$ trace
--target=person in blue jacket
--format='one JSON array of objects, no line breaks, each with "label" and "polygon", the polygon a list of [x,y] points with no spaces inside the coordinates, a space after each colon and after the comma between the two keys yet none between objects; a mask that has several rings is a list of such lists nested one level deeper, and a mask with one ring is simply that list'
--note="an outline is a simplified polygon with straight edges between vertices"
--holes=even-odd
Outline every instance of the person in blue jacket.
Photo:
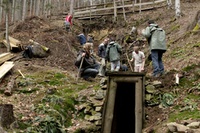
[{"label": "person in blue jacket", "polygon": [[77,36],[77,37],[81,45],[84,45],[85,44],[87,40],[84,34],[85,33],[82,33]]}]

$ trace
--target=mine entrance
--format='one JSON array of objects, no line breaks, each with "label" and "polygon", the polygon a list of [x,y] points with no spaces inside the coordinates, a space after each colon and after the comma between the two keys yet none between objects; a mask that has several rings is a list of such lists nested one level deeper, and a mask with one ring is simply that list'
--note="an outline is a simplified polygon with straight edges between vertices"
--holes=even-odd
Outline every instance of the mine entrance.
[{"label": "mine entrance", "polygon": [[135,120],[135,83],[130,83],[118,82],[117,85],[115,102],[114,109],[114,115],[112,124],[112,128],[111,133],[126,133],[130,132],[134,133],[135,131],[135,124],[134,126]]},{"label": "mine entrance", "polygon": [[107,86],[108,84],[107,92],[103,109],[102,129],[101,133],[140,133],[142,132],[144,117],[144,98],[145,94],[144,83],[145,77],[144,73],[138,73],[118,72],[110,72],[112,73],[108,73],[107,72],[108,80]]}]

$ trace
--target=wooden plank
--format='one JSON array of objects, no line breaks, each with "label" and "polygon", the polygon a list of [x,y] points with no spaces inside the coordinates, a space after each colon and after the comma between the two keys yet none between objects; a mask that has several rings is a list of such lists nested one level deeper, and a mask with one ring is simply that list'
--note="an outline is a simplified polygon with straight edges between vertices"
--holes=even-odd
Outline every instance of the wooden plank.
[{"label": "wooden plank", "polygon": [[12,45],[20,46],[21,45],[21,41],[18,40],[10,36],[9,37],[10,43],[14,44]]},{"label": "wooden plank", "polygon": [[[11,49],[14,48],[18,48],[18,46],[14,45],[11,41],[10,43]],[[8,46],[7,41],[4,39],[3,42],[3,43],[7,48]]]},{"label": "wooden plank", "polygon": [[142,130],[142,125],[143,117],[142,119],[143,113],[143,100],[141,100],[143,97],[142,98],[143,94],[143,88],[142,90],[143,85],[142,82],[143,84],[142,80],[139,80],[139,82],[136,82],[135,98],[135,133],[140,133]]},{"label": "wooden plank", "polygon": [[8,53],[4,53],[0,54],[0,59],[10,54]]},{"label": "wooden plank", "polygon": [[11,70],[14,65],[14,63],[12,62],[5,62],[4,64],[0,66],[0,79],[9,71]]},{"label": "wooden plank", "polygon": [[6,61],[7,61],[13,58],[14,56],[15,58],[15,55],[10,53],[2,53],[4,54],[0,54],[0,65]]}]

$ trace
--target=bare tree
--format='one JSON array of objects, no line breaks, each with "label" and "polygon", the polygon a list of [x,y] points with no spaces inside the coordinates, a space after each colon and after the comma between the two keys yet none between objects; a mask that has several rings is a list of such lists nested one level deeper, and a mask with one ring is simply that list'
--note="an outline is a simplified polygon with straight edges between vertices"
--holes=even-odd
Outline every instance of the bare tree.
[{"label": "bare tree", "polygon": [[23,12],[22,19],[24,22],[26,15],[26,10],[27,12],[26,7],[27,9],[26,5],[27,6],[26,2],[27,4],[26,0],[23,0]]},{"label": "bare tree", "polygon": [[10,0],[3,0],[3,3],[2,4],[6,14],[6,36],[7,48],[7,52],[10,52],[11,50],[11,48],[9,38],[9,13],[11,6],[10,7],[11,3]]},{"label": "bare tree", "polygon": [[30,5],[29,12],[29,16],[33,16],[32,15],[33,10],[32,12],[33,8],[33,0],[30,0],[30,1],[29,5],[30,3],[29,7]]},{"label": "bare tree", "polygon": [[180,0],[175,0],[175,9],[176,17],[180,17],[181,15],[180,2]]},{"label": "bare tree", "polygon": [[0,0],[0,24],[2,22],[3,12],[3,7],[2,6],[3,0]]},{"label": "bare tree", "polygon": [[70,14],[73,14],[74,4],[74,0],[71,0],[70,5]]},{"label": "bare tree", "polygon": [[11,18],[11,22],[14,22],[15,20],[15,12],[16,0],[13,0],[12,5],[12,12],[11,16],[12,14]]},{"label": "bare tree", "polygon": [[36,16],[40,16],[40,0],[37,0],[36,3]]}]

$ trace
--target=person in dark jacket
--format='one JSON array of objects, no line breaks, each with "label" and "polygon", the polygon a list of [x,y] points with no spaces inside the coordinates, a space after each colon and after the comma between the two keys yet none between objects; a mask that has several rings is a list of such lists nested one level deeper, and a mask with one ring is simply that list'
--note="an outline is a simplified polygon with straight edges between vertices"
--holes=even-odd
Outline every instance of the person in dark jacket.
[{"label": "person in dark jacket", "polygon": [[84,34],[82,33],[80,33],[77,37],[81,45],[84,45],[85,44],[87,40]]},{"label": "person in dark jacket", "polygon": [[80,72],[80,77],[81,77],[86,80],[89,81],[91,81],[91,78],[95,78],[99,72],[99,65],[96,61],[96,59],[92,56],[90,52],[91,52],[91,43],[87,43],[83,46],[83,50],[81,50],[78,54],[77,61],[76,59],[75,65],[79,68],[81,64],[82,59],[83,60]]},{"label": "person in dark jacket", "polygon": [[106,58],[105,60],[106,56],[106,49],[109,42],[109,38],[108,38],[104,39],[104,40],[98,47],[98,55],[101,59],[101,63],[99,71],[99,74],[97,75],[101,76],[105,76],[106,66]]}]

